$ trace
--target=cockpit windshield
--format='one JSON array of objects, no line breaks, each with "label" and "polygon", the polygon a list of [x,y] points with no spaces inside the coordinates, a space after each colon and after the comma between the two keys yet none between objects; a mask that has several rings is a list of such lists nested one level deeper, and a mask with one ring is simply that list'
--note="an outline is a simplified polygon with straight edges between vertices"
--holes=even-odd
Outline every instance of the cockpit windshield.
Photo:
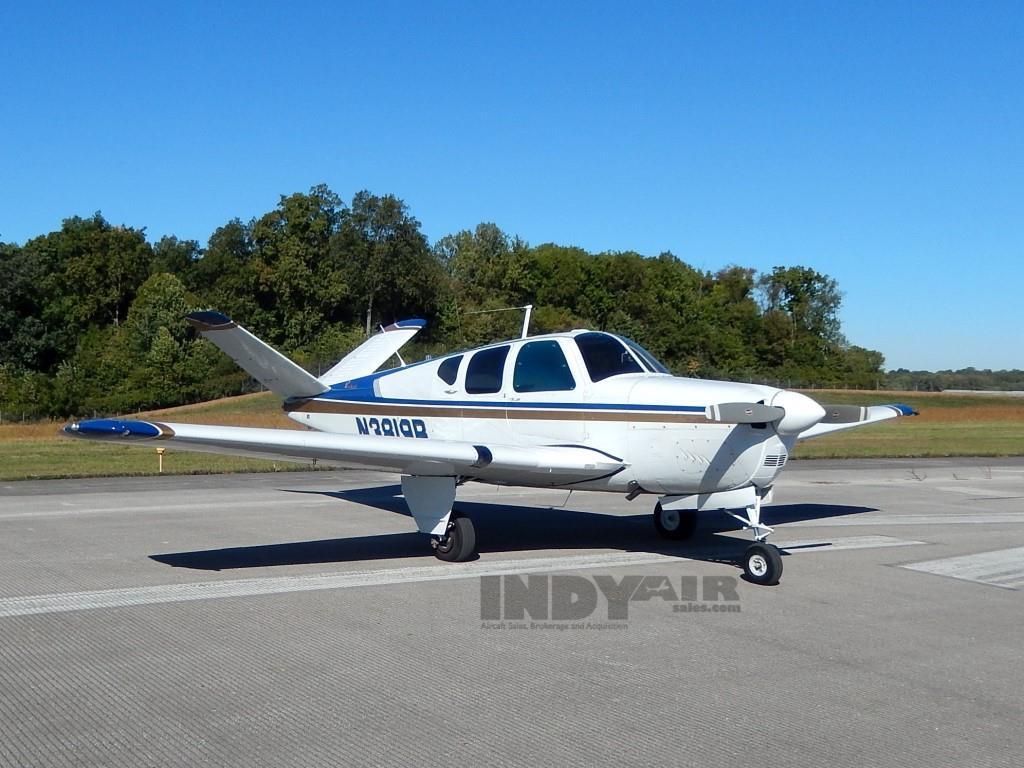
[{"label": "cockpit windshield", "polygon": [[631,373],[643,373],[644,369],[619,339],[611,335],[598,332],[587,332],[576,336],[574,340],[580,350],[591,380],[596,383],[612,376]]},{"label": "cockpit windshield", "polygon": [[668,374],[671,372],[649,352],[638,344],[630,339],[624,337],[620,337],[625,344],[638,356],[643,363],[651,372]]}]

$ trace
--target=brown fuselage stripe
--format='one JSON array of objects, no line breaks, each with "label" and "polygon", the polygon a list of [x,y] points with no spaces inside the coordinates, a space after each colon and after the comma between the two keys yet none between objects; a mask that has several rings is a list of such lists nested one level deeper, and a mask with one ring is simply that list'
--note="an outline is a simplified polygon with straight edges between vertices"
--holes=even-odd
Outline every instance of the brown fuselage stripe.
[{"label": "brown fuselage stripe", "polygon": [[158,422],[148,422],[162,431],[161,434],[156,439],[169,439],[175,436],[174,430],[165,424]]},{"label": "brown fuselage stripe", "polygon": [[516,408],[474,408],[334,402],[330,401],[312,400],[296,406],[283,406],[286,412],[324,413],[405,417],[472,418],[493,419],[620,422],[624,421],[662,423],[709,423],[704,414],[658,412],[616,412],[600,410],[563,410]]}]

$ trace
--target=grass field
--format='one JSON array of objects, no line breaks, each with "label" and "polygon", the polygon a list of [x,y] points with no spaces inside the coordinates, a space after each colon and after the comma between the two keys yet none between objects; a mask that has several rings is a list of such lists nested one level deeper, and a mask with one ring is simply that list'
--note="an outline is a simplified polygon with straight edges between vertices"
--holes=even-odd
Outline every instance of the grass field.
[{"label": "grass field", "polygon": [[[902,402],[917,408],[922,414],[807,441],[796,448],[796,458],[975,456],[1024,455],[1024,398],[923,393],[863,392],[816,390],[807,394],[824,403],[865,405]],[[155,449],[121,447],[60,437],[61,422],[0,425],[0,480],[106,476],[148,475],[157,473],[158,461]],[[299,428],[282,414],[277,397],[265,392],[201,404],[139,414],[139,417],[178,422],[288,428]],[[169,451],[164,456],[164,472],[178,474],[198,474],[251,471],[288,471],[312,469],[309,464],[265,461],[207,454]]]},{"label": "grass field", "polygon": [[1011,397],[909,392],[860,392],[818,390],[806,393],[822,403],[871,405],[900,402],[910,405],[919,411],[920,415],[886,422],[809,440],[798,445],[794,453],[796,458],[991,456],[1024,455],[1024,398]]},{"label": "grass field", "polygon": [[[158,457],[154,448],[124,447],[67,438],[59,434],[64,422],[37,422],[25,424],[0,424],[0,480],[65,478],[76,477],[152,475],[158,472]],[[279,400],[271,393],[260,393],[178,408],[131,414],[132,417],[188,423],[203,423],[258,427],[300,428],[281,413]],[[254,472],[310,470],[310,465],[284,461],[276,462],[203,453],[169,451],[163,456],[164,472],[170,474],[204,474],[230,472]]]}]

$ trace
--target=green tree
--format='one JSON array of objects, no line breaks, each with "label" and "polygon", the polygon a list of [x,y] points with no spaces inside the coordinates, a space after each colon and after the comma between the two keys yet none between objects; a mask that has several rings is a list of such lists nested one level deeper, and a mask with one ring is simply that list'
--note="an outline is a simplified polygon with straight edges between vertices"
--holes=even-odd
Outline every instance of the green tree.
[{"label": "green tree", "polygon": [[763,361],[775,368],[775,375],[789,383],[831,383],[824,380],[836,371],[830,360],[846,341],[842,337],[838,314],[841,303],[841,294],[834,279],[806,267],[775,267],[771,273],[760,276],[759,285],[764,311],[764,328]]},{"label": "green tree", "polygon": [[443,270],[439,260],[429,247],[418,222],[409,212],[404,202],[391,195],[377,196],[362,190],[354,196],[350,208],[343,214],[340,230],[332,243],[334,254],[344,262],[347,281],[358,304],[365,312],[365,330],[368,335],[376,321],[392,322],[407,314],[430,314],[438,305],[443,293]]},{"label": "green tree", "polygon": [[759,282],[766,311],[781,311],[789,318],[791,326],[791,335],[794,339],[802,333],[816,336],[828,343],[842,343],[842,337],[838,315],[842,297],[835,280],[812,269],[800,266],[780,267],[773,268],[771,273],[762,276]]},{"label": "green tree", "polygon": [[249,227],[236,218],[214,231],[209,239],[206,249],[194,267],[195,283],[193,288],[204,308],[215,309],[244,322],[255,329],[253,319],[257,312],[257,275],[252,265],[254,249]]},{"label": "green tree", "polygon": [[41,284],[45,275],[45,264],[31,251],[27,251],[13,244],[0,243],[0,361],[21,368],[35,370],[51,370],[55,356],[51,351],[52,341],[48,330],[42,320],[43,298],[41,291]]},{"label": "green tree", "polygon": [[190,310],[184,285],[175,275],[164,273],[155,273],[142,284],[128,312],[125,327],[128,344],[136,354],[143,355],[147,353],[160,328],[167,329],[175,341],[180,344],[191,335],[185,316]]},{"label": "green tree", "polygon": [[348,291],[341,256],[330,248],[331,239],[338,231],[344,210],[341,200],[324,185],[311,188],[309,194],[298,193],[282,197],[277,208],[254,221],[250,228],[253,247],[252,263],[260,314],[250,321],[265,332],[270,338],[288,349],[294,349],[310,341],[325,324],[352,317],[345,303]]},{"label": "green tree", "polygon": [[169,273],[174,275],[185,285],[191,289],[195,287],[195,279],[194,270],[201,256],[201,250],[198,243],[193,240],[181,240],[173,236],[164,236],[152,246],[153,258],[151,264],[151,274],[162,273]]},{"label": "green tree", "polygon": [[91,219],[73,217],[64,221],[60,231],[28,242],[25,248],[45,251],[54,267],[45,280],[48,302],[47,311],[52,321],[66,323],[77,329],[108,325],[118,326],[123,319],[138,287],[148,275],[152,252],[143,230],[110,224],[97,212]]}]

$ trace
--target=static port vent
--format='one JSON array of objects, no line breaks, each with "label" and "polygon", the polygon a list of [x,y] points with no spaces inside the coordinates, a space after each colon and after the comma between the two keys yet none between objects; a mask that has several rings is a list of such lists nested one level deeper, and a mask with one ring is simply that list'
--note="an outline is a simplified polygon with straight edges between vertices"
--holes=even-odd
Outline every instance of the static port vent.
[{"label": "static port vent", "polygon": [[765,456],[764,466],[769,467],[776,467],[780,468],[784,466],[787,460],[787,454],[770,454]]}]

